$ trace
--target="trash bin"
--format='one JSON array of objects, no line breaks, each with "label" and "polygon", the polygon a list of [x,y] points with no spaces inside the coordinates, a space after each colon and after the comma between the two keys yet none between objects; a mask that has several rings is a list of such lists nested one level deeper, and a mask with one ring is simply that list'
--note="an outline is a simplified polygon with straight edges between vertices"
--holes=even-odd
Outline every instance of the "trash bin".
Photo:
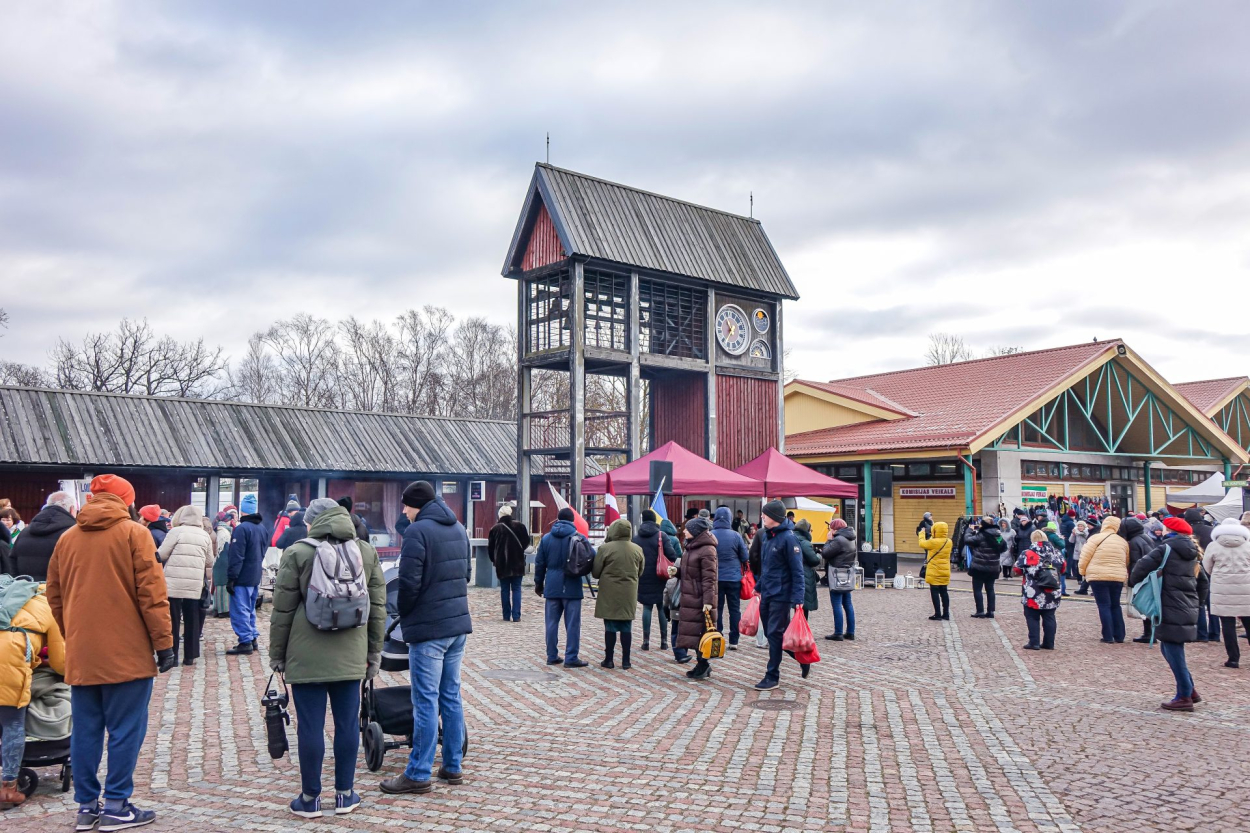
[{"label": "trash bin", "polygon": [[496,588],[500,586],[493,565],[490,560],[488,553],[487,539],[476,539],[470,539],[475,577],[475,587]]}]

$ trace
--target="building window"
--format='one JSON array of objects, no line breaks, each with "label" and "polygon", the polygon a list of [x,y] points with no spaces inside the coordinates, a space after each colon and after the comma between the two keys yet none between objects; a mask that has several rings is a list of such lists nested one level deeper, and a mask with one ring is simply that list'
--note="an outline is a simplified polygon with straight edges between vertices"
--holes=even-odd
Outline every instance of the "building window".
[{"label": "building window", "polygon": [[891,464],[889,468],[892,474],[895,479],[903,478],[906,473],[906,466],[902,464]]},{"label": "building window", "polygon": [[1023,465],[1023,472],[1024,476],[1035,476],[1036,472],[1036,467],[1034,463],[1029,462],[1025,462]]},{"label": "building window", "polygon": [[640,351],[646,353],[701,360],[707,360],[707,292],[702,289],[650,279],[639,279]]},{"label": "building window", "polygon": [[206,477],[200,477],[192,480],[192,485],[189,505],[196,507],[203,512],[207,512],[207,487],[208,481]]},{"label": "building window", "polygon": [[526,321],[527,353],[534,353],[563,348],[570,346],[569,317],[573,282],[567,269],[555,274],[526,282]]},{"label": "building window", "polygon": [[840,479],[859,479],[862,475],[862,469],[857,466],[839,466],[835,476]]},{"label": "building window", "polygon": [[958,465],[954,463],[938,463],[936,466],[935,471],[938,476],[954,476],[958,474]]},{"label": "building window", "polygon": [[585,269],[583,278],[585,299],[585,343],[587,347],[596,347],[622,351],[628,351],[629,311],[629,276],[595,269]]},{"label": "building window", "polygon": [[927,477],[932,475],[932,466],[928,463],[915,463],[907,465],[907,472],[910,477]]}]

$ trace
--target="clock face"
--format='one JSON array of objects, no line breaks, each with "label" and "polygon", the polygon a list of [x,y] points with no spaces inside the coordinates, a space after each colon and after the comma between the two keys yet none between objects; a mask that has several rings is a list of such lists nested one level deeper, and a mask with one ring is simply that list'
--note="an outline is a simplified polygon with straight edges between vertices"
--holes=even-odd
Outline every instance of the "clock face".
[{"label": "clock face", "polygon": [[719,343],[726,352],[734,356],[741,356],[748,350],[750,336],[750,324],[746,315],[741,308],[733,304],[727,304],[718,311],[716,318],[716,333]]},{"label": "clock face", "polygon": [[758,359],[771,359],[771,349],[766,341],[762,339],[756,339],[751,343],[749,354],[751,358]]},{"label": "clock face", "polygon": [[756,331],[762,335],[768,331],[770,324],[770,320],[768,312],[762,308],[756,308],[753,313],[752,320]]}]

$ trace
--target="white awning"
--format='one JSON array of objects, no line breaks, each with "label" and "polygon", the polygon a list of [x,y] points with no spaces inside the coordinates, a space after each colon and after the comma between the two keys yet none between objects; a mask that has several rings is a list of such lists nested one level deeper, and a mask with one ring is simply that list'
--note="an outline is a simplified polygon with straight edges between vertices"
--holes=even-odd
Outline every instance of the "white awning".
[{"label": "white awning", "polygon": [[1239,487],[1228,489],[1226,496],[1220,502],[1205,506],[1205,512],[1213,517],[1217,523],[1229,518],[1240,518],[1243,511],[1243,489]]},{"label": "white awning", "polygon": [[1211,504],[1221,502],[1225,497],[1225,490],[1223,486],[1224,477],[1222,473],[1215,473],[1204,482],[1182,491],[1167,491],[1167,502],[1175,505],[1184,504]]}]

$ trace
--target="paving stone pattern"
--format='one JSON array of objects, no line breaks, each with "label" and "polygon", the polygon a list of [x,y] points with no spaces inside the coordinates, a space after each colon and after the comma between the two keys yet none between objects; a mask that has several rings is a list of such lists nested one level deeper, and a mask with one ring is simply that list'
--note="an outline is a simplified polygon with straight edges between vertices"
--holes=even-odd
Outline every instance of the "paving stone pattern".
[{"label": "paving stone pattern", "polygon": [[[1025,624],[1009,582],[1001,582],[999,619],[971,620],[971,596],[954,591],[952,622],[933,622],[926,591],[865,590],[855,593],[859,641],[819,644],[823,659],[806,682],[787,659],[780,690],[760,695],[750,688],[761,677],[767,654],[749,640],[715,664],[711,681],[692,684],[667,653],[636,651],[632,671],[599,669],[602,629],[586,602],[582,654],[593,666],[572,671],[545,667],[540,604],[528,589],[521,623],[501,622],[496,592],[476,589],[470,594],[475,624],[463,675],[471,748],[463,787],[437,786],[433,795],[391,798],[377,791],[378,780],[401,771],[406,755],[390,751],[382,773],[357,772],[363,807],[351,816],[304,823],[285,810],[300,781],[293,755],[275,763],[268,757],[259,698],[268,676],[265,658],[228,659],[223,652],[233,641],[226,620],[209,620],[202,663],[161,676],[154,691],[148,738],[137,776],[136,802],[159,811],[158,830],[315,830],[331,824],[343,829],[659,831],[1246,831],[1245,789],[1250,751],[1250,669],[1224,670],[1222,645],[1189,646],[1191,670],[1205,701],[1192,716],[1159,712],[1173,685],[1157,647],[1099,644],[1095,606],[1072,598],[1059,610],[1059,642],[1055,652],[1024,652]],[[73,803],[55,789],[52,770],[32,802],[0,816],[3,831],[71,829]],[[818,636],[832,630],[826,596],[814,616]],[[383,675],[384,684],[403,684],[403,675]],[[323,781],[333,785],[329,755]]]}]

